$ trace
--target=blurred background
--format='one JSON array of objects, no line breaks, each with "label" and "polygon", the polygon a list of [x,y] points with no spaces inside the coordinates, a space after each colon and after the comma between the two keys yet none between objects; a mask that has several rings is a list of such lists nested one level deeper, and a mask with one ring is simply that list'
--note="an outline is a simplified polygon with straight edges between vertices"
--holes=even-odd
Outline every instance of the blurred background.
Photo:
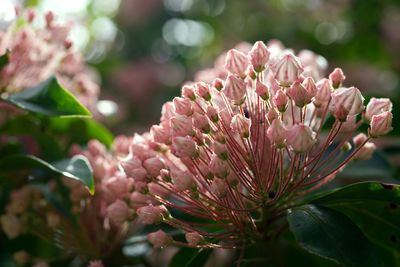
[{"label": "blurred background", "polygon": [[296,50],[309,49],[324,56],[329,62],[329,71],[338,66],[342,67],[347,77],[345,84],[356,86],[367,95],[390,97],[394,103],[395,130],[391,135],[399,134],[398,126],[400,91],[400,0],[334,0],[330,1],[314,0],[254,0],[250,1],[234,0],[32,0],[21,1],[14,0],[14,3],[26,6],[36,6],[40,11],[53,10],[60,20],[72,21],[75,25],[71,35],[76,47],[83,51],[88,62],[97,70],[102,86],[102,93],[98,108],[107,117],[106,124],[115,133],[143,132],[152,124],[158,122],[161,106],[166,101],[178,94],[182,83],[187,80],[193,80],[196,71],[212,66],[215,58],[225,50],[233,47],[243,41],[253,42],[259,40],[279,39],[286,46]]}]

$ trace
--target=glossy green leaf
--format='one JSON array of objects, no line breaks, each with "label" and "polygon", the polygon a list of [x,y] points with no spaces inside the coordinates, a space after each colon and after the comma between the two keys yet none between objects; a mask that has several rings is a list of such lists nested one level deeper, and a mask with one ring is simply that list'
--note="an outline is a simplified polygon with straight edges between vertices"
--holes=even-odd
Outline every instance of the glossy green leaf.
[{"label": "glossy green leaf", "polygon": [[368,240],[361,231],[348,217],[341,213],[332,209],[320,206],[312,205],[303,205],[289,210],[287,217],[291,230],[300,246],[304,249],[311,253],[334,261],[344,266],[361,267],[376,267],[383,266],[382,262],[376,254]]},{"label": "glossy green leaf", "polygon": [[9,54],[7,51],[6,53],[0,56],[0,70],[6,65],[8,64],[9,60]]},{"label": "glossy green leaf", "polygon": [[61,134],[68,133],[68,138],[70,143],[87,144],[88,141],[92,139],[96,139],[108,147],[111,147],[114,138],[111,132],[95,120],[88,118],[51,118],[49,121],[49,127],[55,131]]},{"label": "glossy green leaf", "polygon": [[91,194],[94,194],[94,185],[93,172],[89,162],[84,156],[80,155],[75,156],[70,159],[63,160],[53,163],[49,163],[41,159],[31,155],[16,154],[18,155],[13,155],[0,159],[0,173],[5,173],[11,171],[17,171],[27,169],[45,169],[65,176],[72,179],[79,181],[85,185],[88,189]]},{"label": "glossy green leaf", "polygon": [[212,249],[200,249],[188,248],[184,247],[179,250],[175,255],[170,262],[168,266],[171,267],[179,266],[182,267],[203,267],[207,261],[209,257],[212,252]]},{"label": "glossy green leaf", "polygon": [[86,117],[91,116],[90,112],[67,90],[60,85],[55,77],[53,77],[35,87],[10,96],[6,100],[22,109],[33,112],[49,116],[81,116]]},{"label": "glossy green leaf", "polygon": [[352,185],[342,188],[321,196],[313,200],[314,203],[332,208],[344,213],[356,223],[370,240],[392,253],[400,265],[400,185],[386,184],[375,182],[366,182]]}]

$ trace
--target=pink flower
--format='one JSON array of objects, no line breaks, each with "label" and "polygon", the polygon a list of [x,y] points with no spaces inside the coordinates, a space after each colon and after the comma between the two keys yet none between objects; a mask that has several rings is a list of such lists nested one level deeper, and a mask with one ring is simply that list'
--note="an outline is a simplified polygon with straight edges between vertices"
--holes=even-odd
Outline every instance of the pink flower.
[{"label": "pink flower", "polygon": [[338,88],[341,84],[346,78],[346,77],[343,72],[341,68],[335,68],[333,72],[329,74],[329,78],[332,82],[332,84],[334,88]]},{"label": "pink flower", "polygon": [[383,112],[388,111],[392,111],[392,102],[387,98],[378,98],[372,97],[369,102],[367,106],[366,111],[364,117],[367,121],[370,121],[372,118],[372,116],[377,115]]},{"label": "pink flower", "polygon": [[370,126],[369,133],[371,137],[375,138],[379,136],[385,135],[391,131],[392,129],[392,120],[393,116],[391,112],[387,111],[386,111],[376,115],[373,115],[371,121]]},{"label": "pink flower", "polygon": [[299,81],[295,81],[287,90],[287,95],[293,100],[296,105],[297,106],[301,108],[311,102],[312,95],[311,95]]},{"label": "pink flower", "polygon": [[220,178],[225,178],[228,176],[229,172],[229,166],[227,162],[216,155],[214,155],[211,160],[209,166],[211,172],[216,176]]},{"label": "pink flower", "polygon": [[249,53],[251,63],[253,66],[255,71],[260,72],[264,70],[267,63],[269,59],[270,53],[265,44],[261,41],[257,41],[253,46],[250,52]]},{"label": "pink flower", "polygon": [[160,143],[169,144],[171,143],[170,134],[170,129],[169,125],[153,125],[150,131],[154,141]]},{"label": "pink flower", "polygon": [[193,124],[196,128],[200,130],[204,133],[209,133],[211,129],[210,128],[209,121],[206,115],[202,114],[196,112],[196,113],[193,114]]},{"label": "pink flower", "polygon": [[298,80],[300,78],[300,74],[303,72],[303,68],[298,60],[294,55],[290,53],[285,53],[287,54],[282,55],[280,59],[272,66],[272,68],[275,74],[275,79],[279,81],[280,85],[286,87],[290,86],[293,82]]},{"label": "pink flower", "polygon": [[141,207],[136,210],[137,214],[140,220],[143,224],[156,224],[161,223],[164,218],[164,217],[168,216],[168,210],[164,207],[166,206],[153,206],[151,203],[150,205]]},{"label": "pink flower", "polygon": [[374,151],[375,153],[376,148],[375,144],[371,142],[368,142],[364,144],[356,154],[355,153],[354,159],[361,160],[368,160],[372,158]]},{"label": "pink flower", "polygon": [[356,115],[360,113],[364,110],[364,106],[363,104],[364,98],[358,88],[353,87],[349,87],[351,88],[342,88],[335,90],[332,94],[332,104],[334,109],[336,109],[340,107],[341,106],[347,110],[348,111],[348,115]]},{"label": "pink flower", "polygon": [[315,134],[310,127],[303,124],[298,124],[291,127],[287,130],[286,138],[287,142],[295,152],[300,153],[309,151],[315,144],[316,142]]},{"label": "pink flower", "polygon": [[190,173],[186,171],[174,170],[173,172],[172,170],[171,176],[173,183],[178,191],[184,191],[193,188],[195,185],[193,181],[193,177]]},{"label": "pink flower", "polygon": [[187,241],[190,246],[194,247],[203,243],[204,243],[204,238],[197,232],[187,232],[185,235],[185,237]]},{"label": "pink flower", "polygon": [[267,131],[267,135],[270,141],[273,143],[278,147],[284,147],[285,142],[286,138],[286,130],[281,121],[277,119],[273,120],[270,126]]},{"label": "pink flower", "polygon": [[312,77],[306,77],[302,83],[302,84],[307,91],[310,96],[313,97],[315,96],[317,92],[317,88],[315,83]]},{"label": "pink flower", "polygon": [[321,80],[317,82],[316,87],[317,85],[317,91],[315,95],[314,102],[314,103],[316,107],[320,107],[322,106],[330,100],[331,98],[332,87],[329,80],[327,79],[321,79]]},{"label": "pink flower", "polygon": [[287,96],[282,90],[278,90],[276,94],[274,96],[272,100],[273,100],[273,104],[277,107],[278,111],[282,113],[286,111],[288,101],[288,97]]},{"label": "pink flower", "polygon": [[189,158],[196,157],[198,154],[197,148],[195,143],[192,138],[185,136],[187,137],[176,137],[173,139],[172,146],[176,155],[179,157],[183,158],[187,157]]},{"label": "pink flower", "polygon": [[195,91],[193,87],[194,86],[188,85],[184,85],[182,88],[182,96],[189,99],[193,101],[196,99]]},{"label": "pink flower", "polygon": [[171,125],[172,133],[173,136],[180,136],[193,135],[194,133],[192,125],[192,120],[190,117],[179,115],[175,115],[177,116],[172,117],[170,121]]},{"label": "pink flower", "polygon": [[226,58],[225,65],[225,69],[231,73],[243,78],[246,76],[246,70],[248,67],[250,63],[248,56],[241,52],[235,49],[232,49],[228,51]]},{"label": "pink flower", "polygon": [[158,157],[153,157],[146,159],[143,163],[144,168],[145,168],[150,176],[154,177],[158,175],[161,169],[163,169],[165,166],[161,159]]},{"label": "pink flower", "polygon": [[213,87],[219,91],[221,91],[224,86],[224,81],[222,79],[216,78],[215,80],[214,78],[213,84],[212,82]]},{"label": "pink flower", "polygon": [[248,119],[243,116],[244,115],[237,114],[232,118],[230,126],[233,132],[237,133],[238,134],[242,137],[244,138],[248,138],[250,135],[250,130],[251,120]]},{"label": "pink flower", "polygon": [[246,91],[246,86],[245,82],[241,79],[234,75],[229,75],[226,81],[225,87],[223,89],[224,94],[237,105],[241,105],[243,102],[245,97]]},{"label": "pink flower", "polygon": [[106,213],[112,224],[118,227],[120,227],[123,223],[127,221],[130,215],[130,210],[128,206],[124,201],[117,199],[117,200],[107,207]]},{"label": "pink flower", "polygon": [[259,81],[257,81],[256,84],[256,91],[257,95],[263,99],[264,100],[268,100],[269,96],[269,94],[268,87],[263,83]]},{"label": "pink flower", "polygon": [[5,214],[7,215],[3,215],[0,217],[0,221],[2,228],[3,231],[9,239],[14,239],[19,236],[22,232],[22,226],[20,221],[15,215],[9,214]]},{"label": "pink flower", "polygon": [[196,83],[196,87],[195,85],[197,95],[201,97],[207,101],[209,101],[211,98],[210,89],[208,85],[206,83],[202,82],[200,82]]},{"label": "pink flower", "polygon": [[210,188],[211,193],[212,193],[218,197],[221,198],[225,197],[227,193],[227,188],[226,183],[223,179],[215,178],[212,182]]},{"label": "pink flower", "polygon": [[161,230],[156,231],[158,232],[154,232],[147,235],[147,237],[150,243],[156,248],[162,248],[167,246],[171,244],[173,241],[172,237],[171,237],[163,231]]},{"label": "pink flower", "polygon": [[95,261],[90,261],[89,265],[86,267],[104,267],[103,263],[101,262],[103,261],[97,260],[93,260]]},{"label": "pink flower", "polygon": [[175,97],[173,100],[175,111],[176,114],[190,116],[194,113],[193,112],[191,104],[191,100],[187,98]]}]

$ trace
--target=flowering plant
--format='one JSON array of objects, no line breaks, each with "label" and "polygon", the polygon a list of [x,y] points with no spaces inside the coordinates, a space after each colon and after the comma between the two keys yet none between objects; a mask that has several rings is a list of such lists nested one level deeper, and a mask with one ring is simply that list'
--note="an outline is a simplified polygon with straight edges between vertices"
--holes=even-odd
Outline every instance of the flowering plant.
[{"label": "flowering plant", "polygon": [[[181,89],[181,95],[163,105],[160,122],[141,135],[114,137],[98,123],[89,117],[96,112],[98,90],[79,54],[67,38],[69,26],[58,25],[52,13],[46,13],[43,29],[34,25],[36,13],[17,10],[18,18],[0,33],[0,86],[2,114],[0,125],[0,176],[2,180],[0,209],[1,241],[7,244],[5,252],[0,254],[7,264],[11,261],[19,265],[51,266],[118,266],[130,264],[158,265],[153,258],[166,256],[172,266],[188,266],[219,265],[226,258],[226,265],[263,266],[298,266],[299,262],[308,266],[398,266],[398,258],[399,186],[378,181],[349,182],[340,177],[347,167],[361,161],[372,162],[377,146],[374,141],[392,131],[392,102],[386,98],[372,98],[366,102],[359,88],[346,86],[346,76],[339,67],[326,76],[327,62],[323,57],[305,49],[297,54],[274,39],[267,44],[259,41],[252,45],[242,43],[218,57],[213,67],[196,73],[194,82],[186,82]],[[32,240],[52,243],[47,256],[27,246]],[[182,247],[172,259],[168,255],[172,247]],[[344,188],[334,183],[343,179]],[[3,255],[13,255],[12,261]]]}]

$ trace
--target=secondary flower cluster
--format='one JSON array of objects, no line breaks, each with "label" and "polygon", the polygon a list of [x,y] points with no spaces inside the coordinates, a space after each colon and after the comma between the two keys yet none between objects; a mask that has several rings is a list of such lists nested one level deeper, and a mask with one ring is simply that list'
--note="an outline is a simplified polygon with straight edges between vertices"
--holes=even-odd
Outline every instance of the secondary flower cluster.
[{"label": "secondary flower cluster", "polygon": [[74,48],[72,44],[68,39],[68,35],[72,25],[63,25],[56,23],[53,13],[49,12],[44,15],[45,25],[42,27],[36,26],[36,14],[32,9],[25,12],[16,9],[17,17],[5,30],[0,30],[0,56],[7,57],[8,61],[5,65],[0,68],[0,94],[12,94],[35,86],[54,75],[57,75],[61,83],[67,88],[86,106],[90,109],[94,110],[99,92],[98,85],[92,80],[81,56]]},{"label": "secondary flower cluster", "polygon": [[[188,83],[182,87],[182,95],[163,105],[161,124],[152,126],[150,139],[147,133],[141,144],[132,146],[130,156],[120,163],[127,175],[143,183],[144,192],[148,191],[159,201],[159,205],[149,205],[138,209],[137,214],[143,223],[150,224],[164,222],[185,232],[187,243],[176,241],[162,230],[149,234],[148,239],[156,247],[162,247],[173,243],[193,247],[241,247],[260,239],[268,239],[273,233],[272,225],[293,201],[331,181],[353,159],[367,160],[371,157],[375,149],[371,139],[387,134],[391,129],[392,116],[390,99],[372,98],[365,109],[364,100],[359,88],[342,86],[345,76],[341,69],[337,68],[327,78],[323,78],[323,59],[311,52],[303,52],[303,58],[295,56],[291,50],[284,49],[275,42],[269,48],[262,42],[256,42],[247,53],[232,49],[224,55],[224,70],[219,66],[198,76],[213,78],[213,81]],[[370,124],[368,133],[356,133],[362,123]]]},{"label": "secondary flower cluster", "polygon": [[[93,170],[95,181],[95,195],[91,196],[87,189],[80,182],[63,177],[61,186],[56,184],[53,179],[47,186],[41,186],[37,184],[28,184],[11,192],[10,200],[6,207],[6,213],[0,217],[0,224],[3,231],[11,240],[27,233],[36,234],[45,238],[63,248],[65,253],[77,253],[92,258],[103,258],[113,251],[126,237],[134,232],[140,227],[136,220],[135,211],[138,207],[152,203],[149,196],[143,196],[136,190],[137,186],[132,178],[127,177],[119,168],[118,158],[127,156],[129,152],[129,147],[132,142],[132,138],[121,136],[115,139],[111,153],[102,144],[95,140],[88,142],[87,149],[83,150],[75,145],[71,150],[72,155],[84,155],[89,160]],[[50,188],[56,198],[60,197],[61,202],[46,198],[51,194],[46,194],[46,188]],[[66,188],[68,193],[68,200],[63,199],[59,192],[65,192]],[[71,203],[70,209],[66,203]],[[73,213],[68,213],[69,208]]]}]

